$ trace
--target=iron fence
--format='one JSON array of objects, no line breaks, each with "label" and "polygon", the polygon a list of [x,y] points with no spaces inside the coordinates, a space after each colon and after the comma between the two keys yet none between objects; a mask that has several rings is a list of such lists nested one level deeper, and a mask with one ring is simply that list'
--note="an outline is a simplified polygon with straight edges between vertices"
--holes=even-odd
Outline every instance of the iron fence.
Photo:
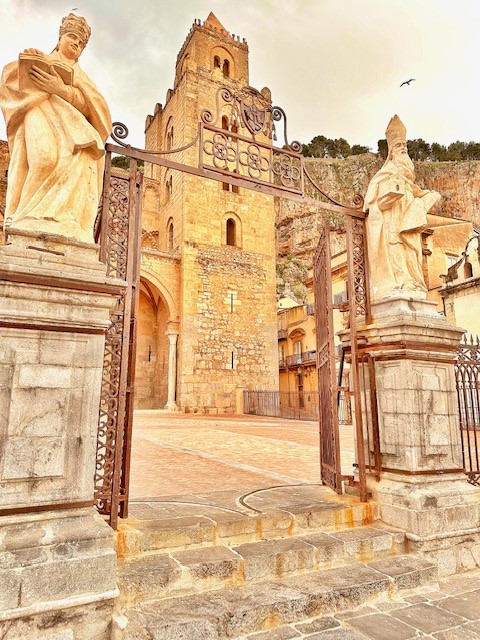
[{"label": "iron fence", "polygon": [[[244,413],[249,414],[300,420],[315,421],[319,419],[319,393],[315,391],[292,392],[245,390],[244,395]],[[338,397],[339,424],[351,424],[352,416],[351,412],[350,395],[348,388],[341,388]]]},{"label": "iron fence", "polygon": [[455,370],[462,449],[464,467],[469,481],[475,485],[480,486],[480,372],[480,339],[471,337],[460,344]]},{"label": "iron fence", "polygon": [[361,410],[362,417],[361,421],[363,436],[362,440],[363,444],[365,469],[367,474],[374,475],[379,481],[382,466],[381,461],[380,440],[376,386],[375,361],[372,354],[361,352],[358,355],[359,393],[360,399],[359,406]]}]

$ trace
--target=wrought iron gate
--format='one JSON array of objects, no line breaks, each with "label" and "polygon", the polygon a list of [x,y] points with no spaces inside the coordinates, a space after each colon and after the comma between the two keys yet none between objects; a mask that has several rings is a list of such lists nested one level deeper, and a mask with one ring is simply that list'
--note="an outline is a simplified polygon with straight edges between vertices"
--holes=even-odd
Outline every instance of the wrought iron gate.
[{"label": "wrought iron gate", "polygon": [[319,241],[314,257],[313,271],[315,287],[314,291],[317,352],[317,366],[319,401],[320,454],[321,472],[322,481],[338,493],[342,493],[342,480],[336,394],[337,388],[335,364],[331,269],[330,234],[330,222],[327,220],[321,229]]},{"label": "wrought iron gate", "polygon": [[[332,291],[330,242],[330,222],[326,222],[321,231],[314,259],[314,285],[317,352],[318,383],[320,398],[319,426],[320,432],[320,452],[322,481],[340,494],[343,489],[343,481],[358,485],[361,500],[367,499],[364,424],[364,416],[366,412],[366,389],[361,385],[360,368],[365,379],[364,363],[359,364],[357,325],[358,320],[362,319],[365,324],[371,323],[365,225],[365,214],[360,211],[350,211],[346,213],[347,287],[347,303],[333,304]],[[356,441],[356,458],[358,480],[354,480],[353,476],[344,476],[341,469],[337,397],[342,387],[336,368],[334,342],[333,311],[336,307],[349,315],[349,352],[351,393],[353,394],[353,411]],[[376,444],[374,453],[379,455]]]},{"label": "wrought iron gate", "polygon": [[[355,227],[358,217],[363,225],[362,197],[355,197],[351,208],[331,199],[307,172],[299,142],[288,143],[286,115],[280,107],[273,106],[267,96],[249,87],[237,90],[221,86],[217,91],[215,112],[205,109],[201,112],[197,135],[194,140],[177,149],[149,151],[133,147],[124,142],[129,132],[123,123],[114,123],[111,136],[116,144],[107,144],[106,168],[98,238],[101,248],[101,258],[107,265],[107,274],[126,281],[126,291],[112,314],[112,326],[107,334],[98,433],[95,479],[95,501],[100,512],[109,516],[111,525],[115,527],[119,516],[127,515],[133,396],[136,318],[138,302],[141,229],[141,175],[137,170],[137,160],[267,194],[289,199],[347,216],[347,232],[352,240],[352,249],[349,255],[349,267],[352,271],[351,312],[355,318],[364,300],[364,310],[369,309],[367,301],[366,272],[364,264],[363,226]],[[323,423],[331,425],[329,439],[338,435],[338,418],[335,404],[331,399],[335,382],[332,349],[333,329],[332,325],[324,336],[320,351],[328,356],[322,368],[329,376],[321,381],[324,397],[329,403]],[[342,490],[337,439],[334,444],[325,440],[322,459],[329,462],[323,468],[324,480],[337,490]],[[114,172],[111,168],[111,153],[126,155],[130,161],[129,175]],[[173,154],[181,154],[189,149],[188,158],[194,157],[190,150],[196,147],[198,164],[194,166],[171,160]],[[276,139],[276,128],[282,120],[284,143],[281,147],[274,146],[271,141]],[[319,266],[328,281],[330,271],[320,265],[328,260],[326,255],[319,257]],[[305,186],[307,182],[321,199],[308,195]],[[352,355],[356,359],[356,337],[352,334]],[[331,288],[325,286],[324,298],[331,294]]]},{"label": "wrought iron gate", "polygon": [[110,316],[111,324],[106,336],[97,440],[96,466],[94,479],[95,503],[100,513],[108,515],[111,526],[115,528],[119,516],[126,517],[128,510],[128,497],[135,361],[136,325],[138,309],[141,229],[141,190],[142,174],[137,171],[137,161],[130,158],[130,172],[121,173],[111,168],[111,152],[107,150],[103,190],[97,234],[97,240],[100,245],[100,260],[107,265],[107,276],[125,281],[125,288]]}]

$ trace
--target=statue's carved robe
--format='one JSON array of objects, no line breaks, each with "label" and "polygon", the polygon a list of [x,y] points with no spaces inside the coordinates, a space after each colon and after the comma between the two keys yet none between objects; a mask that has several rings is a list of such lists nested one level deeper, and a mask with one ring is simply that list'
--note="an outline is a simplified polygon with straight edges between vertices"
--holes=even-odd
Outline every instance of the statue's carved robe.
[{"label": "statue's carved robe", "polygon": [[387,162],[372,179],[369,185],[365,200],[365,206],[369,211],[367,222],[368,254],[370,267],[370,276],[373,300],[401,292],[413,295],[417,298],[425,298],[427,291],[422,270],[422,252],[421,233],[427,226],[427,213],[432,205],[421,199],[430,192],[421,189],[402,174],[393,162]]},{"label": "statue's carved robe", "polygon": [[[94,85],[76,62],[73,66],[74,86],[72,105],[58,96],[35,89],[20,91],[18,87],[18,62],[14,61],[4,68],[0,84],[0,104],[6,121],[8,140],[11,154],[5,215],[5,224],[19,228],[63,234],[81,241],[92,242],[94,222],[101,193],[104,162],[104,144],[111,130],[111,118],[107,104]],[[55,52],[48,58],[56,59],[59,55]]]}]

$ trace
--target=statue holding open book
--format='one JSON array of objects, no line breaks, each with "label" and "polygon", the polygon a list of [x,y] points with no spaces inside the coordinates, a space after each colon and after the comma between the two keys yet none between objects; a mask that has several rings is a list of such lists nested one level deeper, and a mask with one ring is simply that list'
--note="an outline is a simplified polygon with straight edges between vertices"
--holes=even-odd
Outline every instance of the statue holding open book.
[{"label": "statue holding open book", "polygon": [[17,60],[4,68],[0,84],[0,104],[6,121],[8,140],[11,153],[4,226],[63,235],[84,242],[93,242],[93,228],[101,193],[104,162],[104,145],[111,129],[111,118],[107,104],[91,80],[79,66],[78,59],[87,43],[91,32],[86,20],[71,13],[62,20],[57,47],[48,55],[36,49],[26,49]]}]

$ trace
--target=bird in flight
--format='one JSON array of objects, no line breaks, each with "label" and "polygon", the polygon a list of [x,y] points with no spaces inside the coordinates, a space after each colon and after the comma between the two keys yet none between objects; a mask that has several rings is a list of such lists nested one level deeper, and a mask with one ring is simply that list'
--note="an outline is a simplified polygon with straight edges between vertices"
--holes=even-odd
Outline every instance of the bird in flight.
[{"label": "bird in flight", "polygon": [[404,85],[409,85],[412,81],[416,81],[414,80],[416,79],[412,78],[408,80],[403,82],[402,83],[400,86],[401,87]]}]

